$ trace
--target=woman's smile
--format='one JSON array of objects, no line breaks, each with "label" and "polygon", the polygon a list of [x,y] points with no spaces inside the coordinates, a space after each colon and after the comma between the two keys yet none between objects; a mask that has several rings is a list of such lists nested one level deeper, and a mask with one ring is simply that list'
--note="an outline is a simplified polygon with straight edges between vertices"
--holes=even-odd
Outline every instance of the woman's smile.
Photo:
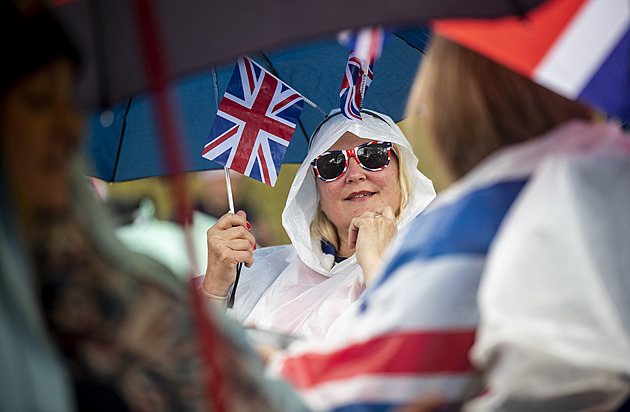
[{"label": "woman's smile", "polygon": [[344,200],[351,201],[358,201],[367,200],[376,194],[376,192],[364,191],[361,191],[357,192],[353,192],[348,196]]}]

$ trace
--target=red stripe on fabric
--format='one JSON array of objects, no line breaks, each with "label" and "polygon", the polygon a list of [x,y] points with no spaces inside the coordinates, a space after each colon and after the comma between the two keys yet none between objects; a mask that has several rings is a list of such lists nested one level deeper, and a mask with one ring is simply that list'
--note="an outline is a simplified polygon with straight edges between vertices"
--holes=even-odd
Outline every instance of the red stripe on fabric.
[{"label": "red stripe on fabric", "polygon": [[[179,126],[169,93],[168,84],[169,72],[161,36],[162,32],[159,28],[157,12],[154,7],[154,3],[148,0],[134,0],[133,3],[144,65],[149,84],[154,93],[152,101],[154,105],[153,117],[156,123],[160,140],[160,153],[166,165],[166,172],[169,176],[170,184],[176,203],[176,215],[178,223],[182,225],[192,221],[192,214],[191,199],[186,181],[180,174],[186,169],[185,162],[180,149],[181,136]],[[187,237],[187,248],[191,250]]]},{"label": "red stripe on fabric", "polygon": [[269,173],[267,164],[265,158],[264,153],[262,149],[262,145],[260,145],[258,149],[258,158],[261,164],[261,166],[263,173],[263,179],[265,180],[262,182],[268,185],[271,185],[271,181]]},{"label": "red stripe on fabric", "polygon": [[[220,110],[244,122],[245,124],[245,130],[254,131],[261,129],[266,131],[275,136],[284,138],[284,135],[292,136],[294,128],[271,118],[266,115],[266,110],[272,98],[272,97],[265,93],[259,93],[251,109],[244,107],[239,103],[228,99],[222,99],[220,106]],[[266,76],[264,81],[270,80],[276,81],[270,76]],[[257,131],[253,136],[257,136]]]},{"label": "red stripe on fabric", "polygon": [[204,368],[207,375],[206,389],[208,393],[208,397],[211,404],[207,405],[207,409],[222,412],[227,410],[227,397],[228,386],[224,375],[225,373],[220,362],[227,350],[226,343],[222,338],[221,332],[217,327],[213,320],[207,315],[205,306],[196,287],[194,286],[194,282],[190,282],[191,289],[190,291],[197,328],[199,334],[198,338],[201,344]]},{"label": "red stripe on fabric", "polygon": [[[155,93],[153,117],[157,124],[161,141],[161,153],[167,164],[167,172],[171,173],[169,180],[173,196],[176,200],[176,213],[178,222],[183,226],[187,222],[192,222],[192,209],[187,180],[182,172],[184,168],[178,141],[178,126],[174,112],[167,90],[169,72],[163,46],[154,3],[148,0],[134,0],[133,3],[143,59],[150,86]],[[202,350],[204,365],[209,372],[203,377],[207,400],[211,400],[216,412],[222,412],[227,410],[226,394],[226,383],[220,378],[222,371],[216,359],[217,349],[216,345],[204,344]],[[214,325],[202,310],[200,299],[193,290],[193,300],[195,319],[204,342],[211,337],[216,341],[220,340],[220,335]],[[185,230],[185,243],[189,256],[194,259],[195,251],[193,247],[191,231]]]},{"label": "red stripe on fabric", "polygon": [[238,126],[234,126],[229,132],[225,134],[221,137],[213,141],[206,146],[205,146],[203,150],[202,155],[204,155],[208,152],[216,147],[236,134],[238,130]]},{"label": "red stripe on fabric", "polygon": [[524,20],[518,17],[510,17],[493,20],[444,20],[434,22],[434,31],[491,59],[521,74],[531,78],[532,73],[554,43],[585,3],[591,0],[552,0],[533,10]]},{"label": "red stripe on fabric", "polygon": [[378,42],[378,38],[380,34],[380,30],[377,28],[372,28],[371,33],[370,47],[368,65],[376,60],[377,56]]},{"label": "red stripe on fabric", "polygon": [[167,91],[169,73],[167,66],[166,57],[163,52],[164,49],[160,40],[161,32],[158,28],[158,24],[154,4],[147,0],[134,0],[141,43],[141,48],[145,65],[145,71],[148,77],[150,87],[154,91],[156,114],[155,119],[157,123],[163,149],[162,153],[165,157],[167,175],[183,171],[182,160],[177,139],[178,129],[175,117]]},{"label": "red stripe on fabric", "polygon": [[342,81],[341,91],[342,91],[350,86],[350,83],[348,79],[348,75],[347,72]]},{"label": "red stripe on fabric", "polygon": [[249,58],[245,57],[243,59],[245,62],[245,66],[247,74],[248,83],[249,83],[250,92],[253,93],[255,88],[254,76],[253,65]]},{"label": "red stripe on fabric", "polygon": [[294,102],[302,98],[301,97],[300,95],[296,93],[286,98],[282,101],[278,103],[274,106],[272,110],[276,111],[283,107],[288,106]]},{"label": "red stripe on fabric", "polygon": [[[267,108],[268,108],[273,96],[265,92],[261,89],[259,93],[257,94],[250,110],[243,115],[242,106],[237,103],[224,99],[220,105],[220,109],[232,115],[245,121],[237,149],[231,165],[231,169],[244,174],[247,165],[252,154],[254,145],[261,128],[267,125],[270,119],[265,114]],[[265,76],[265,81],[271,76]],[[275,79],[270,78],[269,81],[275,81]]]},{"label": "red stripe on fabric", "polygon": [[308,389],[329,381],[341,380],[361,375],[376,374],[404,374],[415,375],[433,373],[458,372],[473,370],[467,355],[474,341],[475,329],[452,331],[428,331],[413,333],[400,333],[383,336],[364,342],[355,344],[327,354],[310,353],[286,359],[282,367],[281,374],[294,385],[301,389]]}]

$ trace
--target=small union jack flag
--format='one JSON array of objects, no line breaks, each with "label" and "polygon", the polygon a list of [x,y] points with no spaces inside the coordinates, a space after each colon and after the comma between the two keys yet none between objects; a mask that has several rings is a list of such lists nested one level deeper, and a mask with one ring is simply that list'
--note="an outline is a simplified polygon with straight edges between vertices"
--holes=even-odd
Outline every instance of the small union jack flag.
[{"label": "small union jack flag", "polygon": [[365,93],[373,78],[373,74],[372,69],[374,61],[380,57],[385,39],[387,33],[381,26],[364,28],[358,31],[346,31],[339,33],[338,38],[339,42],[350,47],[351,51],[348,61],[340,92],[340,107],[343,114],[350,119],[362,120],[360,110]]},{"label": "small union jack flag", "polygon": [[265,70],[249,58],[245,57],[239,60],[220,104],[206,144],[203,150],[202,156],[219,164],[269,185],[274,186],[288,146],[305,101],[301,95]]},{"label": "small union jack flag", "polygon": [[373,78],[372,64],[368,65],[366,61],[359,59],[354,51],[350,55],[347,64],[340,92],[340,105],[341,111],[348,119],[362,120],[360,112],[364,95]]}]

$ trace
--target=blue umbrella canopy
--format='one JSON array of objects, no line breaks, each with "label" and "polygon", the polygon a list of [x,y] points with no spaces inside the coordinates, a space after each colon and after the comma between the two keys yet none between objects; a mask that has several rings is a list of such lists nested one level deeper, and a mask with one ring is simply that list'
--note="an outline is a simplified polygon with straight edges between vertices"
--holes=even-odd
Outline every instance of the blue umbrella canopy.
[{"label": "blue umbrella canopy", "polygon": [[[107,181],[123,181],[167,174],[165,162],[162,158],[159,137],[152,112],[153,108],[150,94],[138,94],[124,102],[92,116],[85,145],[87,156],[92,165],[91,175]],[[337,42],[334,37],[304,43],[298,46],[249,55],[269,71],[316,104],[318,108],[305,105],[283,163],[301,163],[307,152],[309,136],[330,110],[339,107],[339,92],[349,53],[348,49]],[[217,97],[222,98],[235,65],[227,64],[216,68],[216,78],[210,70],[181,78],[171,87],[172,104],[180,126],[184,161],[183,172],[189,172],[223,168],[219,165],[200,156],[217,112]],[[374,80],[365,95],[364,106],[387,114],[397,121],[402,120],[408,92],[430,35],[429,31],[421,25],[397,31],[385,44],[382,55],[374,64]]]}]

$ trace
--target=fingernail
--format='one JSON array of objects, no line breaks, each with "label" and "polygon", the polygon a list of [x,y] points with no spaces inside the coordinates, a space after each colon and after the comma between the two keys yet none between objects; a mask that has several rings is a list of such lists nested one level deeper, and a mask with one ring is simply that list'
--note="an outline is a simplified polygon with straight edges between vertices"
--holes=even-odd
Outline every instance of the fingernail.
[{"label": "fingernail", "polygon": [[247,222],[247,228],[248,230],[251,229],[251,226],[249,222]]},{"label": "fingernail", "polygon": [[254,248],[255,251],[257,247],[257,246],[255,243]]}]

